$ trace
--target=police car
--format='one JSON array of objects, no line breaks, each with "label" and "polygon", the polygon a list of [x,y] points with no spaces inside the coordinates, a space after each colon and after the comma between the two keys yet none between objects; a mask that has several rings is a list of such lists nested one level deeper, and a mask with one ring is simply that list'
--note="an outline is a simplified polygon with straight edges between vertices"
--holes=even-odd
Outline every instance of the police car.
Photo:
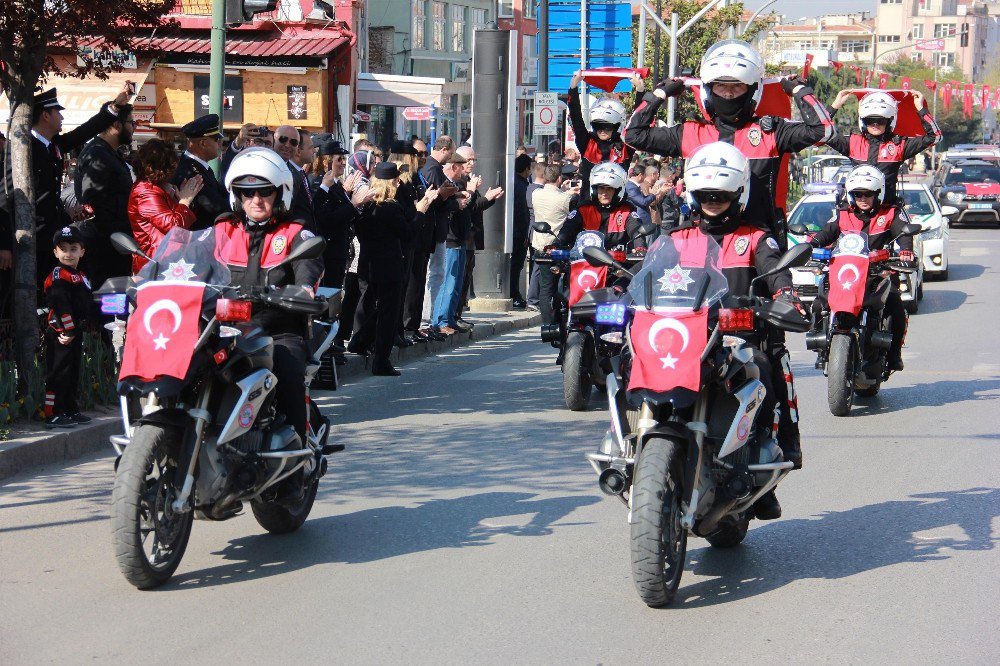
[{"label": "police car", "polygon": [[961,157],[949,152],[935,177],[934,186],[937,199],[941,206],[950,206],[955,208],[955,214],[950,216],[953,223],[968,222],[993,222],[1000,223],[1000,156],[984,155],[976,157]]}]

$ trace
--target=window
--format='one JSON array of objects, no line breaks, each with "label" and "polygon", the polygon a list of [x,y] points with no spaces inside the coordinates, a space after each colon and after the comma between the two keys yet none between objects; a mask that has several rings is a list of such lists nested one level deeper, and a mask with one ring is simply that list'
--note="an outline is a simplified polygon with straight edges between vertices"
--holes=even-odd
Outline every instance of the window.
[{"label": "window", "polygon": [[918,11],[928,11],[930,8],[930,0],[918,0]]},{"label": "window", "polygon": [[956,30],[956,24],[952,23],[936,23],[934,26],[933,38],[943,38],[955,36]]},{"label": "window", "polygon": [[438,51],[444,51],[446,39],[445,36],[446,10],[446,6],[444,2],[433,1],[432,4],[432,49]]},{"label": "window", "polygon": [[964,23],[961,27],[960,40],[960,47],[964,48],[969,46],[969,27],[968,23]]},{"label": "window", "polygon": [[900,43],[900,35],[878,35],[878,43]]},{"label": "window", "polygon": [[871,46],[869,40],[844,40],[842,44],[842,51],[850,53],[865,53],[869,52]]},{"label": "window", "polygon": [[452,5],[452,51],[457,52],[466,52],[465,37],[465,29],[466,27],[465,14],[466,7],[458,5]]},{"label": "window", "polygon": [[498,11],[498,17],[509,18],[514,18],[513,0],[499,0]]},{"label": "window", "polygon": [[880,0],[880,4],[902,4],[902,0]]},{"label": "window", "polygon": [[536,17],[536,0],[523,0],[523,14],[524,18],[531,19]]},{"label": "window", "polygon": [[924,35],[923,32],[924,24],[914,24],[912,31],[912,38],[916,40],[918,39],[922,39]]},{"label": "window", "polygon": [[412,0],[412,25],[411,44],[413,49],[426,49],[425,31],[426,17],[426,0]]},{"label": "window", "polygon": [[471,15],[470,20],[473,30],[485,28],[486,25],[489,19],[488,11],[484,9],[471,8]]},{"label": "window", "polygon": [[955,63],[955,53],[950,53],[938,52],[934,54],[938,67],[953,67]]}]

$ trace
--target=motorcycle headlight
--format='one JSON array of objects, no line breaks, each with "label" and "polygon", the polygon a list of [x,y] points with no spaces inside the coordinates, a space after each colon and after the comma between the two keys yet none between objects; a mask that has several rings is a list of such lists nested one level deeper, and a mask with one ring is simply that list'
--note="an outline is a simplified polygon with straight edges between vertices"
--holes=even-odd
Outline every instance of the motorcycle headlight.
[{"label": "motorcycle headlight", "polygon": [[597,323],[601,324],[619,326],[623,325],[625,321],[627,309],[625,304],[621,303],[610,303],[606,304],[599,304],[596,308],[595,319]]},{"label": "motorcycle headlight", "polygon": [[926,231],[919,234],[919,238],[924,241],[929,240],[938,239],[942,238],[943,234],[943,226],[939,226]]},{"label": "motorcycle headlight", "polygon": [[958,202],[962,201],[963,197],[962,193],[958,192],[949,192],[945,194],[947,201],[954,202]]}]

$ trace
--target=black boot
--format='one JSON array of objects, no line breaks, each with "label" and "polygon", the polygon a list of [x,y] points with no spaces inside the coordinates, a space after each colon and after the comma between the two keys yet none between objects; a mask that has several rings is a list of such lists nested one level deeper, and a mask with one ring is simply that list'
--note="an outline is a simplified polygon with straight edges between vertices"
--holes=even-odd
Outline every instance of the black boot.
[{"label": "black boot", "polygon": [[760,520],[773,520],[781,517],[781,507],[774,490],[772,490],[758,499],[752,507],[755,517]]},{"label": "black boot", "polygon": [[372,374],[376,376],[399,376],[401,375],[400,371],[395,368],[388,359],[374,359],[372,363]]},{"label": "black boot", "polygon": [[901,358],[901,354],[891,354],[887,357],[886,364],[886,369],[890,372],[898,372],[904,370],[904,364]]},{"label": "black boot", "polygon": [[780,447],[785,461],[790,461],[794,463],[793,469],[802,469],[802,454],[800,445],[800,441],[798,437],[794,437],[788,442],[779,442]]}]

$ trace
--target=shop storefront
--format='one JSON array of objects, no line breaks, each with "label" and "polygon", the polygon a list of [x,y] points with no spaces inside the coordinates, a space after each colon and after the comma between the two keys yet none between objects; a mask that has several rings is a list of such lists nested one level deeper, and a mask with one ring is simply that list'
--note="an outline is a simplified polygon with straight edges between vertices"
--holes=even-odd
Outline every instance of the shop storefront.
[{"label": "shop storefront", "polygon": [[[360,120],[357,124],[357,133],[352,138],[352,142],[358,138],[366,138],[378,146],[386,147],[395,139],[408,139],[414,135],[425,139],[431,135],[430,119],[423,119],[431,108],[437,122],[454,122],[454,109],[444,103],[452,104],[451,96],[443,95],[445,79],[441,78],[362,73],[357,77],[357,102]],[[443,134],[442,124],[437,126],[436,134]],[[406,115],[416,119],[411,120]]]}]

